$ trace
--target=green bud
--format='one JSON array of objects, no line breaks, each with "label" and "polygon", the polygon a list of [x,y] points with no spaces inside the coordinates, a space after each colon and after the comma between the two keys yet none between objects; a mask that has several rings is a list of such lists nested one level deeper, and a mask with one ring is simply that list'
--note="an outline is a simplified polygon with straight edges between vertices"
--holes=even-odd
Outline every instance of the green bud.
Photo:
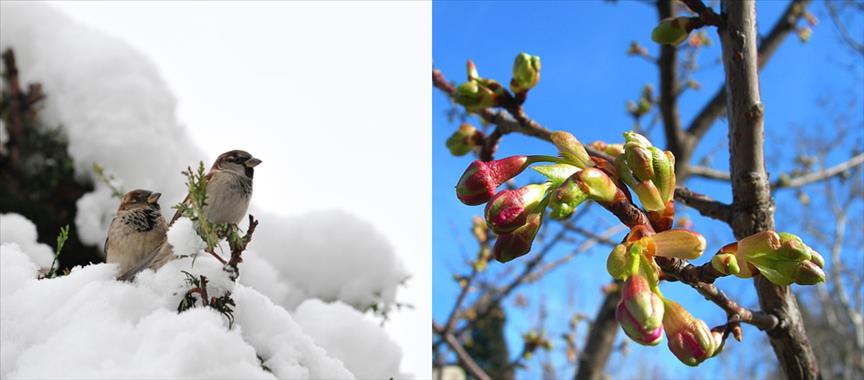
[{"label": "green bud", "polygon": [[549,203],[550,210],[550,218],[558,220],[562,220],[570,217],[578,206],[588,198],[588,194],[584,192],[577,182],[578,175],[573,175],[561,184],[551,195]]},{"label": "green bud", "polygon": [[539,56],[532,56],[524,52],[517,55],[513,65],[513,76],[510,85],[510,89],[515,93],[525,92],[536,86],[540,78],[540,73],[541,65]]},{"label": "green bud", "polygon": [[586,168],[593,167],[594,164],[584,147],[573,135],[565,131],[556,131],[551,134],[551,140],[558,150],[561,156],[576,166],[583,169]]},{"label": "green bud", "polygon": [[626,164],[630,169],[637,180],[642,181],[651,180],[654,175],[653,158],[652,154],[647,147],[642,146],[634,142],[627,142],[624,146],[625,151],[624,154]]},{"label": "green bud", "polygon": [[623,280],[630,276],[632,265],[630,261],[632,256],[629,254],[626,246],[620,244],[615,246],[615,247],[609,255],[607,259],[607,270],[610,275],[611,276],[616,279]]},{"label": "green bud", "polygon": [[819,266],[811,261],[806,261],[801,263],[796,274],[794,282],[801,285],[812,285],[826,281],[825,280],[825,273]]},{"label": "green bud", "polygon": [[819,264],[824,263],[824,259],[811,248],[804,244],[800,238],[794,235],[786,233],[777,233],[773,231],[765,231],[747,237],[738,242],[738,246],[736,254],[739,261],[744,260],[756,267],[763,276],[774,284],[785,286],[795,283],[808,285],[824,281],[825,275]]},{"label": "green bud", "polygon": [[464,106],[469,111],[476,111],[495,106],[497,103],[497,96],[495,92],[486,86],[482,85],[475,81],[469,81],[461,84],[457,87],[454,99],[457,103]]},{"label": "green bud", "polygon": [[579,179],[579,183],[583,191],[588,194],[588,198],[601,203],[610,203],[615,199],[618,189],[614,182],[601,170],[594,168],[587,168],[576,174]]},{"label": "green bud", "polygon": [[690,22],[688,17],[665,18],[652,30],[652,40],[660,44],[664,44],[676,46],[686,40],[690,31],[688,27]]},{"label": "green bud", "polygon": [[477,129],[470,124],[464,123],[446,140],[446,146],[454,156],[462,156],[472,151],[476,145],[474,140],[477,132]]},{"label": "green bud", "polygon": [[632,131],[628,131],[623,133],[624,138],[626,143],[633,143],[640,146],[645,147],[650,147],[654,145],[650,142],[647,138],[640,134]]},{"label": "green bud", "polygon": [[648,148],[652,156],[652,160],[654,176],[652,180],[659,192],[664,205],[673,199],[676,180],[674,169],[674,157],[671,152],[664,152],[654,146]]},{"label": "green bud", "polygon": [[649,211],[660,211],[665,209],[666,205],[663,201],[662,197],[660,193],[652,182],[648,180],[637,183],[633,189],[645,209]]},{"label": "green bud", "polygon": [[734,253],[719,253],[712,258],[711,263],[713,268],[719,272],[725,275],[734,275],[740,273],[740,268],[737,261],[736,257]]},{"label": "green bud", "polygon": [[704,251],[706,247],[706,240],[702,235],[696,232],[684,229],[671,229],[645,238],[653,244],[654,256],[671,257],[683,259],[694,259],[699,257]]}]

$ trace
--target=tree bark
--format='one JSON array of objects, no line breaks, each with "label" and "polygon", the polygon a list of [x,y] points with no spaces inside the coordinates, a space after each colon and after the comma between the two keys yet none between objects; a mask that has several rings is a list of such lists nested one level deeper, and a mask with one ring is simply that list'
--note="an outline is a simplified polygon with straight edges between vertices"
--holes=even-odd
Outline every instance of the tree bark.
[{"label": "tree bark", "polygon": [[[736,238],[740,239],[761,231],[774,229],[773,213],[774,207],[764,160],[764,143],[763,106],[760,99],[756,39],[756,14],[754,1],[724,0],[721,7],[726,21],[718,30],[721,43],[723,61],[726,78],[726,103],[729,125],[730,162],[733,197],[731,225]],[[821,378],[816,360],[808,340],[797,303],[789,288],[775,285],[758,275],[754,278],[761,309],[778,317],[781,323],[778,327],[767,332],[774,351],[787,378],[792,379],[814,379]]]},{"label": "tree bark", "polygon": [[620,291],[615,290],[607,293],[591,327],[589,335],[586,342],[586,346],[581,351],[579,358],[579,364],[575,379],[578,380],[598,380],[603,379],[604,370],[610,357],[619,328],[615,316],[615,312],[617,305],[620,300]]}]

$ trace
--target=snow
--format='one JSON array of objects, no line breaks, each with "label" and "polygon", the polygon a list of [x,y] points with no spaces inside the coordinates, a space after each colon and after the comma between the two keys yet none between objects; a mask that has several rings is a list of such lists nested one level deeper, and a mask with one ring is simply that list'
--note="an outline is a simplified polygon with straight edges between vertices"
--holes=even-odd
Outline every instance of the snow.
[{"label": "snow", "polygon": [[[191,257],[172,261],[156,272],[145,271],[132,283],[114,281],[116,266],[112,264],[98,264],[74,269],[69,275],[50,279],[36,280],[35,265],[16,244],[3,244],[0,248],[0,277],[2,281],[0,328],[0,378],[44,378],[51,377],[120,378],[184,377],[195,378],[320,378],[345,379],[354,377],[338,359],[329,354],[301,329],[289,313],[253,289],[230,281],[218,262],[200,256],[193,267]],[[230,289],[236,303],[234,327],[229,329],[225,318],[213,309],[197,307],[178,314],[176,308],[187,286],[180,269],[207,276],[212,297]],[[272,373],[263,371],[256,356],[260,356]]]},{"label": "snow", "polygon": [[53,260],[53,250],[48,245],[36,242],[38,237],[36,227],[33,223],[21,215],[12,213],[0,214],[0,243],[4,243],[16,244],[20,250],[28,254],[35,264],[42,268],[49,268]]},{"label": "snow", "polygon": [[303,299],[313,297],[328,301],[341,301],[361,310],[378,301],[389,306],[394,302],[399,283],[409,276],[387,239],[373,228],[369,223],[342,211],[331,210],[312,212],[294,218],[268,217],[267,222],[259,225],[255,237],[249,247],[258,252],[278,271],[281,278],[288,279],[294,291],[283,305],[293,310]]},{"label": "snow", "polygon": [[401,351],[398,345],[387,336],[376,323],[367,319],[359,312],[349,306],[337,301],[329,304],[316,299],[310,299],[302,303],[295,312],[295,319],[312,338],[329,353],[340,359],[358,379],[387,379],[398,373],[401,357]]},{"label": "snow", "polygon": [[[410,276],[385,237],[366,221],[341,211],[319,211],[292,217],[273,214],[253,200],[253,212],[261,223],[240,267],[239,284],[230,283],[212,257],[198,256],[194,271],[206,270],[214,288],[234,290],[236,326],[229,330],[223,317],[209,309],[195,309],[177,315],[178,294],[192,259],[175,260],[156,272],[145,270],[131,284],[113,281],[117,268],[106,263],[75,269],[70,275],[48,280],[35,280],[38,268],[50,265],[53,249],[36,241],[36,226],[17,214],[3,215],[0,251],[2,344],[0,378],[69,376],[86,377],[144,377],[267,378],[273,375],[260,370],[256,352],[279,378],[351,378],[351,369],[385,378],[398,375],[401,350],[380,326],[349,306],[362,311],[375,302],[387,307],[395,302],[400,283]],[[167,219],[174,213],[171,207],[185,197],[185,179],[179,172],[206,158],[175,116],[176,100],[152,61],[125,42],[75,22],[45,4],[0,2],[0,49],[14,47],[23,82],[40,81],[48,96],[39,117],[49,127],[62,125],[68,137],[77,177],[95,182],[95,190],[78,199],[74,230],[84,243],[102,247],[106,232],[119,202],[91,171],[95,162],[116,175],[125,191],[139,188],[162,192],[161,205]],[[332,328],[348,333],[355,329],[366,341],[352,341],[318,331],[306,310],[305,322],[322,342],[316,344],[291,315],[296,308],[318,299],[331,303],[304,308],[334,311],[326,317]],[[168,238],[178,255],[200,251],[201,243],[183,218],[169,230]],[[359,364],[352,359],[366,357],[375,351],[375,363]],[[348,371],[338,358],[346,359]]]}]

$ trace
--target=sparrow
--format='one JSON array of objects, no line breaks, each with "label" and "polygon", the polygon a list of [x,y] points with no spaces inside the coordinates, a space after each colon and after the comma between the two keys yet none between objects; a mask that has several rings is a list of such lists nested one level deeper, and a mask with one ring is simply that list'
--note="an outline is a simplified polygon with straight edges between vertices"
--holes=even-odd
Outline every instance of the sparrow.
[{"label": "sparrow", "polygon": [[139,189],[128,192],[124,195],[121,201],[116,214],[109,227],[104,247],[107,263],[117,263],[121,274],[117,279],[124,280],[131,279],[136,273],[145,268],[157,269],[166,262],[174,257],[171,247],[167,240],[167,233],[168,227],[162,215],[158,201],[162,194]]},{"label": "sparrow", "polygon": [[[205,177],[207,185],[207,203],[203,211],[209,222],[217,224],[238,224],[246,213],[251,199],[254,168],[262,162],[244,150],[233,150],[223,153],[218,157]],[[173,224],[180,216],[180,210],[178,210],[171,219],[169,226]],[[188,194],[183,203],[187,205],[191,198]]]}]

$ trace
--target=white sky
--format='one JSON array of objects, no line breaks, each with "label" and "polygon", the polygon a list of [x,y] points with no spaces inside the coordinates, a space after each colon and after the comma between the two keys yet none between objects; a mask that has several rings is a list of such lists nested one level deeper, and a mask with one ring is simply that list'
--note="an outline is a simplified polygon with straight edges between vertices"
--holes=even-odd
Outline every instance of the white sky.
[{"label": "white sky", "polygon": [[85,24],[127,41],[155,62],[178,101],[178,117],[206,153],[205,162],[229,149],[246,149],[265,162],[256,170],[254,204],[282,214],[293,215],[316,209],[335,208],[346,210],[372,222],[390,240],[414,277],[399,293],[398,300],[414,304],[415,310],[394,313],[387,329],[404,349],[403,370],[421,378],[431,378],[431,177],[431,94],[428,75],[431,58],[431,3],[345,3],[221,2],[211,3],[125,2],[117,3],[56,1],[50,3]]}]

